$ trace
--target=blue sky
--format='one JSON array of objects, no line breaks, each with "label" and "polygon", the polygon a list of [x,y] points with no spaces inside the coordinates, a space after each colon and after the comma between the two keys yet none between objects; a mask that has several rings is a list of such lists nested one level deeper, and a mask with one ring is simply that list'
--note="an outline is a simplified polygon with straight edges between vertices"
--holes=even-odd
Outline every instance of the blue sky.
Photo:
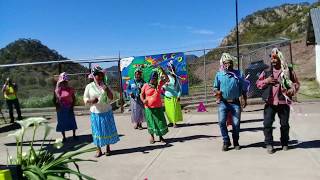
[{"label": "blue sky", "polygon": [[[211,48],[216,47],[224,36],[229,33],[235,24],[235,9],[234,0],[141,0],[20,0],[0,0],[0,48],[5,47],[9,43],[19,38],[30,38],[37,39],[50,48],[56,50],[64,56],[73,59],[82,58],[105,57],[117,57],[120,50],[122,56],[136,55],[140,55],[205,48]],[[284,3],[314,2],[317,0],[239,0],[239,15],[240,19],[251,13],[264,8],[280,5]]]}]

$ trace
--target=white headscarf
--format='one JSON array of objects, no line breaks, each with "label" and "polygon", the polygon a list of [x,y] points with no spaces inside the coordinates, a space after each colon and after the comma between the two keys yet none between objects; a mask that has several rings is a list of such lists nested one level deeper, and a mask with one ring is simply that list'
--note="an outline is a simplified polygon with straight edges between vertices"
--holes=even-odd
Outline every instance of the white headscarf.
[{"label": "white headscarf", "polygon": [[281,63],[281,69],[282,71],[280,75],[281,79],[281,83],[284,88],[286,89],[290,89],[292,85],[292,81],[290,79],[290,74],[288,65],[281,51],[277,48],[273,48],[271,52],[271,56],[276,56],[280,59]]},{"label": "white headscarf", "polygon": [[230,61],[234,62],[236,59],[237,58],[228,53],[222,53],[222,55],[220,59],[220,70],[224,70],[223,65],[224,62],[229,61]]}]

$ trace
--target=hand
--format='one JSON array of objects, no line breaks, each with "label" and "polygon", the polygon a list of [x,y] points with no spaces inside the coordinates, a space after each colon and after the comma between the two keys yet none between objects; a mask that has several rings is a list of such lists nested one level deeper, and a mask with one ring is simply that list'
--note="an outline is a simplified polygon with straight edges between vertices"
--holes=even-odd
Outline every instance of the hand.
[{"label": "hand", "polygon": [[91,104],[95,104],[99,101],[98,98],[94,98],[96,99],[91,100]]},{"label": "hand", "polygon": [[144,105],[148,104],[147,98],[146,100],[145,98],[142,102],[144,103],[142,104],[146,104]]},{"label": "hand", "polygon": [[247,105],[247,100],[245,98],[242,102],[242,108],[245,108]]},{"label": "hand", "polygon": [[277,84],[278,82],[279,81],[275,79],[271,76],[267,78],[266,77],[265,82],[268,84]]},{"label": "hand", "polygon": [[102,89],[105,91],[109,90],[108,89],[108,85],[107,87],[104,83],[104,85],[102,85]]},{"label": "hand", "polygon": [[291,97],[294,96],[294,89],[293,88],[289,88],[291,89],[287,90],[286,94]]},{"label": "hand", "polygon": [[222,94],[222,92],[220,91],[216,91],[215,94],[215,96],[220,98]]},{"label": "hand", "polygon": [[220,91],[216,91],[215,93],[216,99],[216,103],[219,104],[220,104],[222,95],[222,92]]}]

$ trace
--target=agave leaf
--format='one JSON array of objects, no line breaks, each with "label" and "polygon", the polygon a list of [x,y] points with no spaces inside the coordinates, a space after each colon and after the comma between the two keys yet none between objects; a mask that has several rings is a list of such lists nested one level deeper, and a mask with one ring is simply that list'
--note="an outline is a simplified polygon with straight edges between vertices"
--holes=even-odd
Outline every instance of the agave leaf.
[{"label": "agave leaf", "polygon": [[26,170],[24,170],[23,173],[28,179],[35,180],[42,180],[38,177],[40,176],[36,176],[38,175],[34,173],[34,172]]},{"label": "agave leaf", "polygon": [[80,149],[80,148],[85,146],[92,143],[86,142],[85,142],[74,146],[75,149]]},{"label": "agave leaf", "polygon": [[66,180],[66,178],[56,175],[52,174],[51,174],[47,176],[47,180]]},{"label": "agave leaf", "polygon": [[[82,173],[80,171],[79,165],[75,162],[73,162],[74,166],[75,166],[78,173]],[[78,176],[80,180],[81,180],[83,179],[79,176]]]},{"label": "agave leaf", "polygon": [[72,174],[85,178],[89,180],[95,180],[95,179],[82,173],[80,173],[76,171],[69,169],[65,170],[50,170],[46,172],[49,173],[65,173]]},{"label": "agave leaf", "polygon": [[46,179],[45,176],[39,167],[34,165],[30,165],[26,168],[27,169],[23,171],[28,171],[32,172],[38,176],[38,177],[42,179]]},{"label": "agave leaf", "polygon": [[[83,161],[88,162],[98,162],[96,160],[92,160],[82,159],[75,159],[71,158],[67,160],[65,160],[60,164],[66,164],[76,162],[85,162]],[[51,167],[50,170],[52,169]]]},{"label": "agave leaf", "polygon": [[43,167],[41,168],[44,170],[50,169],[52,167],[59,165],[59,164],[63,164],[65,160],[69,159],[77,155],[79,155],[84,153],[91,152],[96,150],[96,147],[92,147],[94,148],[91,148],[79,151],[68,153],[67,153],[60,157],[55,159],[55,160]]}]

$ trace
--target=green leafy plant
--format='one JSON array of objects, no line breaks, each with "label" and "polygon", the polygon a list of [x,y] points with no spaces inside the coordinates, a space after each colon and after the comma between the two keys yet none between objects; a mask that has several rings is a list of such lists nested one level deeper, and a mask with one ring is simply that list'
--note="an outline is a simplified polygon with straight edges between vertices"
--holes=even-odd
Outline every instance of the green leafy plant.
[{"label": "green leafy plant", "polygon": [[[7,164],[14,165],[21,165],[22,170],[24,178],[28,179],[37,180],[42,180],[46,179],[57,180],[68,179],[67,177],[71,175],[75,175],[80,179],[85,179],[91,180],[95,179],[82,173],[81,174],[79,167],[78,162],[87,161],[91,161],[96,162],[93,160],[82,159],[75,157],[84,153],[91,152],[96,150],[96,148],[90,148],[78,151],[64,152],[56,156],[46,148],[44,148],[44,144],[52,128],[48,124],[46,119],[39,117],[34,117],[22,121],[18,121],[21,127],[21,128],[14,133],[7,135],[15,137],[16,141],[16,158],[13,157],[8,154]],[[43,126],[45,130],[40,149],[34,149],[33,144],[35,140],[35,135],[37,131],[40,126]],[[32,124],[33,126],[32,128],[33,132],[32,139],[29,143],[28,151],[23,151],[24,139],[25,132],[27,131]],[[57,139],[53,145],[57,150],[63,146],[62,139]],[[68,164],[73,164],[75,167],[75,169],[70,168]]]}]

